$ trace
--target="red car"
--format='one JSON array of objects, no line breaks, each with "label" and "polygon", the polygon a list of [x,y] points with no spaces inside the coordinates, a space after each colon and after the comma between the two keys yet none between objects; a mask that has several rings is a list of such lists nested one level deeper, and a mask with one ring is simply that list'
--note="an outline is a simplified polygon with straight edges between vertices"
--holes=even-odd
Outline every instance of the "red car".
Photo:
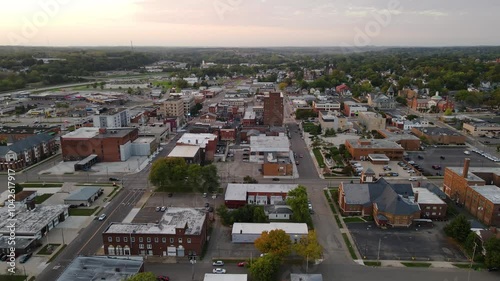
[{"label": "red car", "polygon": [[441,168],[441,166],[439,165],[432,165],[432,168],[436,170],[440,170]]},{"label": "red car", "polygon": [[169,281],[169,277],[167,276],[163,276],[159,275],[161,276],[157,276],[157,281]]},{"label": "red car", "polygon": [[247,263],[248,262],[240,262],[236,265],[239,267],[245,267]]}]

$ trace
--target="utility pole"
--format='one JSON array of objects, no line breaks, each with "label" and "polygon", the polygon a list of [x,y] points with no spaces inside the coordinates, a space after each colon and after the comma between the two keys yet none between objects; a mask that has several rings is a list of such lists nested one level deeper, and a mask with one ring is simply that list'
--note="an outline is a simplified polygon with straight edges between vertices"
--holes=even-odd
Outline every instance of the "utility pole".
[{"label": "utility pole", "polygon": [[470,272],[471,272],[474,259],[476,250],[477,244],[478,243],[474,242],[474,245],[472,258],[470,262],[470,267],[468,273],[468,279],[466,280],[470,281]]},{"label": "utility pole", "polygon": [[378,260],[380,260],[380,254],[381,242],[381,238],[379,238],[378,248],[377,259]]}]

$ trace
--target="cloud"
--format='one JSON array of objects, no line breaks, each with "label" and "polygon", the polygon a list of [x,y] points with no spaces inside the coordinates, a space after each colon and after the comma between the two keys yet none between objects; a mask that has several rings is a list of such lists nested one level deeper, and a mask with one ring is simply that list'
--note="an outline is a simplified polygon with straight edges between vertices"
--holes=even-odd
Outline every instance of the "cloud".
[{"label": "cloud", "polygon": [[415,12],[415,14],[425,16],[431,16],[435,17],[448,16],[448,13],[443,12],[434,10],[426,10],[424,11],[419,11]]}]

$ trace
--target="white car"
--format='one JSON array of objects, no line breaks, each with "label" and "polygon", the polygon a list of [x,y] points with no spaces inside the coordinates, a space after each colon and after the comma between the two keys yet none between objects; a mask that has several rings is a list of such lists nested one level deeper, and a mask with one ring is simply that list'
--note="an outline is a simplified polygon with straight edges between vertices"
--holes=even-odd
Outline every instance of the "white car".
[{"label": "white car", "polygon": [[101,214],[98,218],[99,221],[103,221],[106,217],[106,215],[105,214]]},{"label": "white car", "polygon": [[411,177],[410,176],[409,181],[417,181],[417,178],[415,177]]},{"label": "white car", "polygon": [[465,156],[466,155],[470,155],[470,152],[466,150],[467,151],[464,151]]},{"label": "white car", "polygon": [[214,262],[213,261],[213,266],[223,266],[224,264],[224,262],[219,260]]},{"label": "white car", "polygon": [[217,269],[213,269],[213,273],[216,274],[225,274],[226,272],[226,270],[221,268],[215,268]]}]

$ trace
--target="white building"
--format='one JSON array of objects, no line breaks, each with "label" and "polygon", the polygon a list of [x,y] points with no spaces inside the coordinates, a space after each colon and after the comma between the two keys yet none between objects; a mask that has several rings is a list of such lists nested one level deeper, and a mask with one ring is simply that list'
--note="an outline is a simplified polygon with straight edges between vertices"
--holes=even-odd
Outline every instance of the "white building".
[{"label": "white building", "polygon": [[121,108],[123,109],[116,109],[108,112],[93,116],[93,126],[99,128],[116,128],[129,127],[130,121],[130,114],[129,110]]},{"label": "white building", "polygon": [[254,243],[255,240],[260,237],[263,231],[268,231],[280,229],[286,232],[290,236],[292,243],[298,243],[301,237],[307,236],[308,232],[307,224],[303,223],[234,223],[232,230],[232,243]]},{"label": "white building", "polygon": [[203,281],[247,281],[248,279],[247,274],[220,274],[206,273],[204,277]]},{"label": "white building", "polygon": [[271,152],[276,153],[276,157],[287,157],[291,155],[290,146],[290,142],[287,136],[271,136],[261,135],[257,136],[250,136],[250,153],[249,162],[264,163],[265,158],[265,154]]}]

